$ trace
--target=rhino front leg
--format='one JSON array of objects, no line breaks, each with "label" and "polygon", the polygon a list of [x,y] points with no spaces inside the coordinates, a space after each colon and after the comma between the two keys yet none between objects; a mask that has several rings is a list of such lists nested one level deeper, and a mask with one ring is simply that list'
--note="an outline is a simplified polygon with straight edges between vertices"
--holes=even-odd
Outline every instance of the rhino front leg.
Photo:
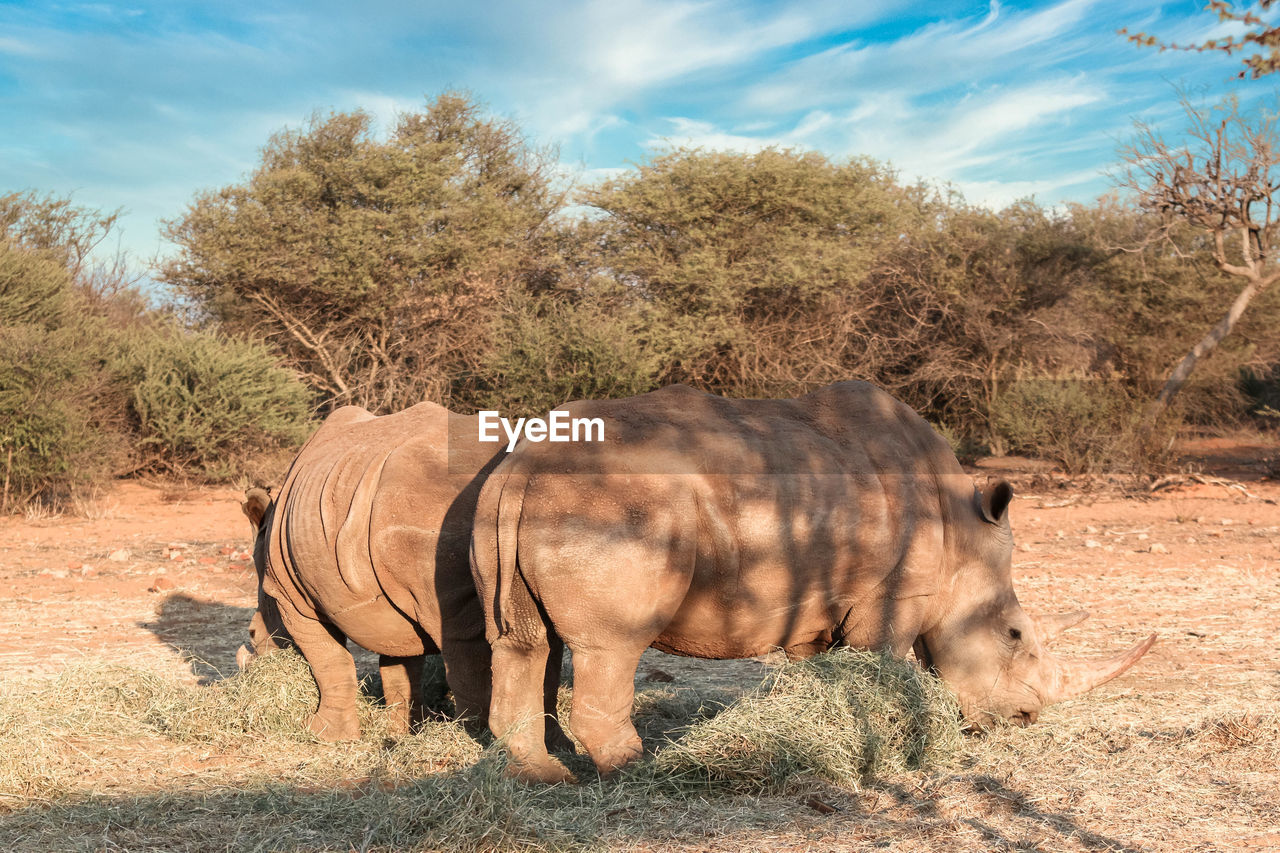
[{"label": "rhino front leg", "polygon": [[476,636],[464,639],[447,637],[440,646],[448,685],[453,694],[456,714],[473,734],[484,729],[488,724],[491,695],[491,648],[482,633]]},{"label": "rhino front leg", "polygon": [[407,734],[415,724],[420,723],[425,715],[422,682],[424,655],[402,656],[379,655],[379,663],[384,699],[389,711],[392,715],[389,728],[393,734]]},{"label": "rhino front leg", "polygon": [[355,740],[360,738],[360,727],[356,711],[357,683],[354,661],[346,646],[346,638],[337,628],[299,613],[292,608],[281,607],[281,615],[287,629],[310,666],[320,695],[319,706],[306,722],[307,728],[322,740],[331,741]]}]

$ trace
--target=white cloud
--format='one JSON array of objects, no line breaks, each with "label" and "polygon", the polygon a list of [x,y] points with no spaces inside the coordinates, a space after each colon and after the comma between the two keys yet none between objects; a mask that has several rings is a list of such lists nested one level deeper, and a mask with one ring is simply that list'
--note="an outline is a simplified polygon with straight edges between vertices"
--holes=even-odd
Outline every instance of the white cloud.
[{"label": "white cloud", "polygon": [[42,51],[35,45],[31,43],[17,38],[5,36],[0,36],[0,53],[21,56],[31,57],[40,55]]},{"label": "white cloud", "polygon": [[360,109],[370,114],[373,120],[375,132],[385,135],[395,129],[400,115],[405,113],[419,111],[423,108],[423,101],[399,97],[378,91],[350,90],[339,89],[334,93],[336,101],[334,106],[340,109]]},{"label": "white cloud", "polygon": [[734,12],[734,4],[721,2],[660,2],[656,0],[591,0],[584,9],[589,46],[584,55],[584,63],[595,85],[617,86],[624,89],[640,89],[702,69],[744,62],[762,51],[790,43],[813,34],[817,22],[787,11],[760,21],[746,20]]},{"label": "white cloud", "polygon": [[[790,125],[752,126],[752,131],[721,127],[709,121],[685,117],[667,118],[670,133],[651,136],[646,143],[651,150],[673,145],[752,153],[767,147],[815,149],[834,157],[866,155],[892,164],[908,180],[948,182],[977,195],[971,200],[1003,204],[1031,193],[1042,194],[1098,179],[1096,170],[1077,171],[1058,164],[1052,155],[1080,141],[1062,142],[1075,112],[1105,101],[1105,91],[1079,76],[1016,88],[993,87],[958,100],[921,106],[893,94],[867,98],[843,114],[818,109],[805,114]],[[1001,169],[1007,178],[987,177],[993,168]],[[1033,179],[1024,176],[1029,172],[1040,176]]]},{"label": "white cloud", "polygon": [[509,72],[495,85],[507,89],[535,132],[564,142],[587,144],[596,132],[631,121],[627,112],[666,98],[700,93],[702,87],[726,90],[726,101],[737,99],[721,78],[709,83],[695,82],[727,74],[758,75],[758,68],[769,66],[769,52],[788,48],[831,31],[859,26],[875,19],[895,4],[884,0],[849,3],[838,0],[794,0],[784,3],[748,4],[727,0],[585,0],[580,4],[559,4],[535,20],[522,20],[518,35],[526,74],[517,83]]},{"label": "white cloud", "polygon": [[665,119],[671,129],[670,133],[660,136],[650,136],[644,145],[647,149],[659,151],[677,147],[696,148],[717,151],[734,151],[754,153],[769,147],[786,147],[796,145],[787,136],[749,135],[736,133],[718,128],[709,122],[682,117],[672,117]]},{"label": "white cloud", "polygon": [[1059,198],[1083,186],[1095,185],[1101,176],[1097,170],[1081,170],[1044,178],[1040,180],[1002,180],[998,179],[959,181],[953,183],[968,202],[999,210],[1019,200],[1034,196],[1042,203],[1054,203]]},{"label": "white cloud", "polygon": [[744,109],[773,112],[849,103],[876,93],[898,92],[913,99],[994,76],[1007,79],[1013,68],[1028,77],[1038,68],[1049,67],[1062,56],[1083,51],[1082,39],[1097,37],[1085,27],[1088,11],[1098,0],[1068,0],[1038,12],[1006,14],[994,3],[982,20],[945,20],[927,25],[896,40],[870,43],[854,40],[802,58],[753,86],[743,97]]},{"label": "white cloud", "polygon": [[955,106],[948,124],[939,136],[930,140],[929,144],[966,154],[977,152],[988,145],[1005,141],[1024,131],[1037,128],[1079,107],[1098,102],[1103,94],[1090,86],[1067,82],[1063,84],[1052,83],[1013,90],[998,91],[985,102],[974,103],[969,99]]}]

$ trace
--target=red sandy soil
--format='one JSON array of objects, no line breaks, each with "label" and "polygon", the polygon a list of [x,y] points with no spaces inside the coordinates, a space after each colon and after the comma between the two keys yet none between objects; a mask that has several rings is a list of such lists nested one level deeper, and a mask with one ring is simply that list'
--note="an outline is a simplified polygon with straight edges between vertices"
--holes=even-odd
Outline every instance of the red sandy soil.
[{"label": "red sandy soil", "polygon": [[[1163,637],[1131,678],[1177,680],[1190,665],[1254,668],[1241,658],[1255,652],[1232,640],[1234,626],[1243,621],[1274,618],[1280,577],[1280,445],[1272,436],[1200,439],[1187,445],[1183,471],[1202,472],[1201,482],[1184,477],[1152,493],[1143,482],[1067,479],[1036,463],[987,459],[973,471],[977,483],[1001,475],[1012,479],[1018,494],[1011,513],[1016,537],[1015,582],[1024,605],[1031,611],[1089,608],[1094,617],[1063,640],[1071,650],[1102,652],[1157,630]],[[249,556],[249,525],[239,509],[240,493],[226,488],[178,489],[172,486],[123,481],[87,508],[88,517],[0,518],[0,678],[52,674],[68,662],[84,657],[171,668],[204,679],[234,672],[235,649],[247,639],[247,626],[255,601],[255,576]],[[680,662],[652,652],[639,677],[656,666],[676,672]],[[1183,593],[1189,607],[1171,613],[1167,602]],[[1203,595],[1213,585],[1221,587],[1222,595]]]}]

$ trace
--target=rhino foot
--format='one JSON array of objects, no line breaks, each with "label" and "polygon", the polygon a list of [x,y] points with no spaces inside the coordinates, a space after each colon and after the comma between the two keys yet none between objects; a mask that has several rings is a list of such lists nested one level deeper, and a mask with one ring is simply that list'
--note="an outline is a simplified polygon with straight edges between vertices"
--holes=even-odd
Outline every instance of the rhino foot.
[{"label": "rhino foot", "polygon": [[638,738],[633,742],[629,741],[618,745],[594,750],[588,750],[593,761],[602,777],[610,776],[618,770],[642,757],[643,751]]},{"label": "rhino foot", "polygon": [[394,737],[409,735],[415,725],[408,707],[391,707],[386,713],[386,725],[388,734]]},{"label": "rhino foot", "polygon": [[307,728],[319,739],[328,742],[357,740],[361,737],[360,727],[354,713],[346,714],[331,713],[322,709],[309,717],[306,723]]},{"label": "rhino foot", "polygon": [[511,761],[507,766],[505,772],[507,776],[522,782],[542,784],[573,784],[577,782],[577,778],[558,760],[548,756],[545,760],[523,761]]}]

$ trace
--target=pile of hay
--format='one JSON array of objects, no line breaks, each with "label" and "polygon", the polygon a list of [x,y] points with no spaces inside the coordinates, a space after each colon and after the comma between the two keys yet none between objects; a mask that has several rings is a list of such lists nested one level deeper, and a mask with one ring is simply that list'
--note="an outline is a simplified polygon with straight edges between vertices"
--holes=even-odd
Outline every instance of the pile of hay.
[{"label": "pile of hay", "polygon": [[795,779],[809,776],[854,790],[864,776],[947,765],[962,749],[959,710],[954,696],[941,680],[907,661],[872,652],[842,649],[781,666],[759,692],[746,696],[712,718],[693,724],[678,740],[658,752],[649,771],[680,786],[724,786],[737,791],[776,791]]}]

